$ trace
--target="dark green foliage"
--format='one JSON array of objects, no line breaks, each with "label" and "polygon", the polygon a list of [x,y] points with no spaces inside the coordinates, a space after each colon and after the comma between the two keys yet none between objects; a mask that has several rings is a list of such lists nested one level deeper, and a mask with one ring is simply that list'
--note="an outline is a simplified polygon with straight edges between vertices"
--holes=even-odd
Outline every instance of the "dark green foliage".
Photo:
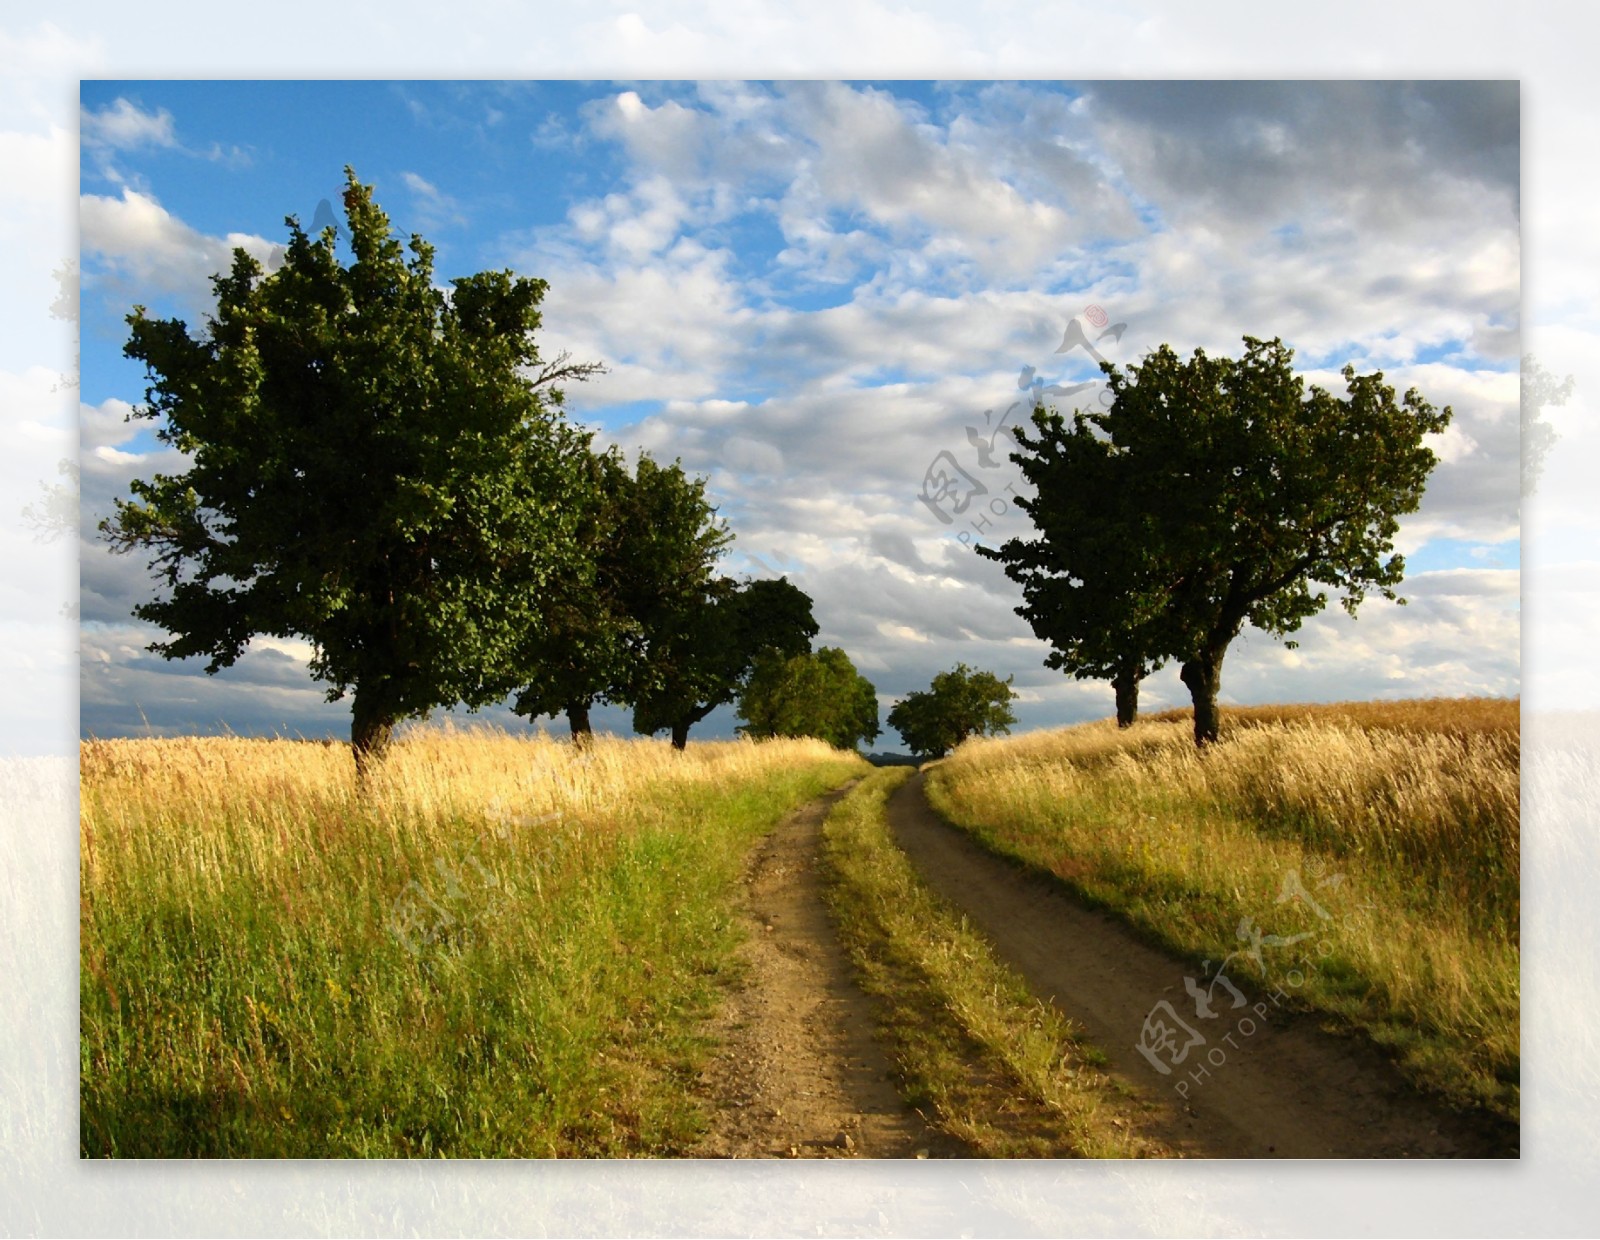
[{"label": "dark green foliage", "polygon": [[[1143,666],[1166,655],[1178,660],[1194,701],[1196,743],[1215,740],[1221,667],[1228,646],[1246,622],[1276,636],[1293,633],[1328,601],[1310,582],[1339,589],[1343,608],[1353,616],[1369,589],[1395,600],[1404,560],[1391,553],[1399,516],[1416,510],[1435,457],[1422,438],[1447,427],[1452,410],[1437,411],[1413,389],[1399,402],[1380,374],[1360,376],[1346,366],[1344,398],[1305,384],[1291,369],[1293,352],[1281,342],[1247,338],[1241,359],[1209,358],[1200,349],[1186,362],[1165,345],[1125,372],[1105,366],[1113,401],[1106,413],[1076,415],[1071,433],[1047,418],[1036,419],[1038,439],[1020,437],[1017,457],[1041,488],[1031,506],[1042,526],[1040,543],[1011,542],[996,556],[1034,591],[1024,595],[1040,619],[1035,629],[1056,644],[1062,666],[1094,673],[1119,640]],[[1108,644],[1091,633],[1097,606],[1114,641]],[[1072,523],[1094,521],[1100,512],[1108,529],[1084,533]]]},{"label": "dark green foliage", "polygon": [[807,653],[820,629],[813,615],[811,597],[783,577],[775,580],[765,579],[746,582],[738,588],[738,605],[732,614],[735,645],[741,652],[745,652],[747,665],[764,651],[789,656]]},{"label": "dark green foliage", "polygon": [[329,700],[353,694],[352,736],[358,762],[383,749],[395,722],[456,702],[485,705],[518,688],[525,649],[549,633],[539,599],[576,562],[587,438],[562,420],[556,378],[584,378],[597,367],[542,363],[534,339],[545,282],[493,271],[455,280],[448,294],[433,285],[432,247],[414,235],[404,251],[369,191],[349,169],[344,201],[353,262],[341,262],[332,229],[309,237],[292,217],[283,265],[271,275],[240,249],[229,273],[214,278],[217,310],[197,339],[180,319],[154,320],[136,307],[125,354],[146,364],[150,385],[137,416],[160,420],[157,437],[188,455],[185,472],[138,482],[101,528],[117,549],[148,548],[167,596],[139,606],[134,613],[173,635],[151,647],[167,658],[206,657],[208,673],[233,664],[254,635],[303,636],[313,645],[312,674],[329,685]]},{"label": "dark green foliage", "polygon": [[665,467],[642,453],[632,474],[616,448],[590,456],[586,464],[588,480],[577,516],[580,555],[540,600],[548,621],[524,656],[529,678],[513,708],[527,717],[567,712],[575,737],[589,734],[588,711],[596,700],[627,705],[661,690],[666,680],[653,666],[652,651],[659,656],[669,644],[665,639],[716,585],[711,569],[732,536],[704,495],[704,480],[686,476],[679,462]]},{"label": "dark green foliage", "polygon": [[787,655],[808,652],[818,627],[811,613],[811,599],[785,579],[739,583],[728,577],[715,577],[646,626],[652,685],[635,699],[634,729],[647,734],[670,729],[675,747],[683,748],[690,728],[717,707],[733,700],[760,655],[768,650]]},{"label": "dark green foliage", "polygon": [[825,647],[813,654],[803,653],[786,656],[773,648],[758,657],[738,699],[738,716],[747,721],[740,731],[755,738],[817,736],[840,748],[853,748],[859,740],[870,744],[880,733],[876,691],[871,682],[859,675],[843,649]]},{"label": "dark green foliage", "polygon": [[675,745],[686,742],[688,728],[723,700],[724,656],[730,619],[725,605],[733,592],[733,583],[713,570],[733,536],[705,495],[704,480],[686,476],[678,465],[663,469],[647,457],[640,458],[636,483],[618,529],[627,570],[623,593],[625,609],[640,624],[640,667],[648,670],[630,688],[636,730],[648,734],[671,728]]},{"label": "dark green foliage", "polygon": [[1116,685],[1119,724],[1129,726],[1136,718],[1138,683],[1165,663],[1161,628],[1165,595],[1160,589],[1138,488],[1127,476],[1128,460],[1079,413],[1069,425],[1059,413],[1038,408],[1033,414],[1034,436],[1019,427],[1013,432],[1020,450],[1012,457],[1036,491],[1035,498],[1020,497],[1016,504],[1030,516],[1040,536],[1031,541],[1013,538],[997,549],[979,545],[978,554],[1002,562],[1009,577],[1023,586],[1024,604],[1016,610],[1053,649],[1045,664],[1081,679],[1109,679]]},{"label": "dark green foliage", "polygon": [[593,701],[609,699],[630,674],[630,638],[638,632],[621,599],[617,528],[621,508],[632,480],[618,450],[587,454],[580,467],[586,478],[574,513],[578,553],[545,588],[538,603],[545,622],[530,636],[522,658],[530,676],[514,701],[515,712],[530,717],[566,712],[576,738],[589,735],[588,713]]},{"label": "dark green foliage", "polygon": [[1002,681],[991,672],[975,671],[961,662],[953,670],[936,675],[929,690],[913,692],[893,707],[887,717],[889,725],[898,731],[908,748],[919,757],[937,758],[945,754],[970,736],[1005,734],[1016,720],[1010,704],[1015,695],[1009,677]]}]

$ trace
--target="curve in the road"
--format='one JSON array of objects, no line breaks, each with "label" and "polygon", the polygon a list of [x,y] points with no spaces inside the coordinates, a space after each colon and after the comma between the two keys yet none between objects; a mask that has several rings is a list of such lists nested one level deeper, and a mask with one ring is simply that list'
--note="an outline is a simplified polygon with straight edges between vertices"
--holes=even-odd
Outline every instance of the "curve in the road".
[{"label": "curve in the road", "polygon": [[[1210,1022],[1200,1021],[1184,979],[1198,970],[1139,941],[1124,924],[1077,901],[1057,882],[990,853],[944,820],[927,804],[921,772],[890,797],[887,814],[895,838],[927,882],[989,937],[1000,956],[1025,977],[1034,990],[1084,1027],[1090,1040],[1109,1056],[1112,1071],[1153,1101],[1151,1134],[1189,1155],[1221,1157],[1515,1157],[1516,1135],[1508,1126],[1457,1113],[1411,1088],[1390,1060],[1360,1038],[1325,1032],[1311,1016],[1292,1014],[1288,994],[1261,994],[1241,986],[1246,1002],[1238,1009],[1219,991]],[[1163,1074],[1138,1048],[1150,1016],[1180,1018],[1206,1042],[1181,1033],[1186,1058]]]}]

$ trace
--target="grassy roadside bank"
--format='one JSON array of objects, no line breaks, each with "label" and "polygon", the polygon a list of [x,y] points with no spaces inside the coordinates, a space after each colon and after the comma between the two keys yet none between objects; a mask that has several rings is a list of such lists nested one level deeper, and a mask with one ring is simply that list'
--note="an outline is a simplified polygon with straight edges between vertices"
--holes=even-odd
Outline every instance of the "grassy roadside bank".
[{"label": "grassy roadside bank", "polygon": [[890,836],[884,809],[888,796],[915,772],[909,767],[875,770],[833,808],[824,826],[823,856],[829,896],[842,940],[859,980],[878,1006],[903,1095],[929,1119],[982,1155],[994,1157],[1129,1157],[1152,1150],[1116,1124],[1111,1082],[1098,1068],[1099,1054],[1080,1042],[1064,1017],[1032,996],[1021,979],[996,960],[985,942],[926,888]]},{"label": "grassy roadside bank", "polygon": [[344,747],[234,738],[85,742],[81,756],[80,1152],[86,1156],[622,1156],[678,1153],[702,1126],[686,1087],[702,1054],[697,1024],[717,998],[739,932],[730,905],[747,850],[791,808],[860,772],[865,764],[815,741],[700,743],[677,755],[665,743],[599,739],[587,754],[547,740],[477,730],[417,732],[397,744],[370,799],[357,798]]},{"label": "grassy roadside bank", "polygon": [[1357,1027],[1391,1050],[1412,1080],[1460,1105],[1516,1121],[1519,1111],[1520,1016],[1518,715],[1516,702],[1435,702],[1235,712],[1218,746],[1198,753],[1181,717],[1144,721],[1123,732],[1104,722],[1005,740],[970,742],[927,774],[928,799],[943,815],[992,849],[1050,872],[1091,901],[1116,912],[1168,949],[1253,984],[1286,988],[1300,1003]]}]

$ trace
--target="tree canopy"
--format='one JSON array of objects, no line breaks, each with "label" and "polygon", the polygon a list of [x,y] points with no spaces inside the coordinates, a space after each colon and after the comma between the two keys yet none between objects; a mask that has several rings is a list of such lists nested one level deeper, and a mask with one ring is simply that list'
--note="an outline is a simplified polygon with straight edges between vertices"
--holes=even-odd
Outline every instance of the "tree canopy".
[{"label": "tree canopy", "polygon": [[811,611],[811,599],[785,578],[739,583],[728,577],[715,577],[680,607],[665,611],[646,629],[652,685],[635,699],[634,728],[645,735],[670,729],[674,746],[683,748],[690,728],[719,706],[732,702],[761,654],[770,650],[785,656],[807,653],[818,628]]},{"label": "tree canopy", "polygon": [[751,738],[812,736],[820,738],[841,749],[854,748],[858,742],[872,743],[880,733],[878,704],[874,685],[858,673],[843,649],[825,646],[814,653],[785,654],[771,647],[757,657],[738,697],[737,716],[746,721],[740,730]]},{"label": "tree canopy", "polygon": [[1010,704],[1014,696],[1011,676],[1002,681],[991,672],[973,670],[962,662],[952,670],[935,675],[929,690],[912,692],[894,706],[887,716],[888,724],[899,732],[908,748],[919,757],[935,758],[943,755],[971,736],[1005,734],[1016,720]]},{"label": "tree canopy", "polygon": [[136,416],[157,421],[157,437],[185,454],[184,472],[138,481],[100,528],[116,549],[147,548],[166,594],[134,611],[172,636],[150,647],[167,658],[205,657],[210,674],[235,663],[254,635],[302,636],[313,646],[312,675],[327,684],[330,701],[352,694],[352,739],[358,766],[385,746],[396,722],[456,702],[487,705],[519,687],[526,648],[548,634],[551,619],[539,601],[578,561],[587,436],[562,419],[559,379],[585,377],[597,367],[542,360],[535,340],[546,283],[501,270],[454,279],[448,292],[434,286],[432,247],[415,235],[404,250],[367,187],[348,169],[344,201],[351,261],[340,259],[333,228],[309,237],[292,216],[282,266],[269,273],[243,250],[235,250],[230,272],[213,278],[217,308],[197,337],[180,319],[153,319],[136,306],[124,353],[146,365],[149,387]]},{"label": "tree canopy", "polygon": [[514,710],[529,717],[566,712],[575,738],[583,741],[590,733],[589,708],[597,701],[628,706],[667,689],[668,674],[657,666],[674,647],[672,636],[717,588],[713,567],[732,536],[705,494],[705,480],[688,476],[679,462],[664,466],[642,453],[632,473],[615,447],[584,461],[587,485],[576,514],[580,554],[540,600],[548,620],[524,654],[528,681],[516,698]]},{"label": "tree canopy", "polygon": [[[1380,373],[1361,376],[1347,365],[1343,398],[1306,383],[1292,369],[1293,352],[1282,341],[1247,338],[1240,359],[1210,358],[1200,349],[1185,361],[1165,345],[1128,370],[1105,366],[1112,403],[1103,413],[1078,413],[1071,431],[1037,417],[1038,439],[1020,439],[1016,459],[1036,475],[1041,489],[1032,506],[1041,535],[1035,546],[1013,539],[996,556],[1035,590],[1027,603],[1041,613],[1044,633],[1079,634],[1092,607],[1073,611],[1084,599],[1112,599],[1101,612],[1111,633],[1143,660],[1162,655],[1177,659],[1193,700],[1196,743],[1205,744],[1218,737],[1217,693],[1226,649],[1247,622],[1276,637],[1292,633],[1328,602],[1324,585],[1341,591],[1340,605],[1353,616],[1370,589],[1394,600],[1405,562],[1391,551],[1400,516],[1416,509],[1436,457],[1422,439],[1447,427],[1452,410],[1437,410],[1413,388],[1399,401]],[[1112,534],[1080,537],[1064,529],[1056,514],[1084,512],[1086,495],[1106,494]],[[1084,449],[1079,466],[1058,445],[1092,434],[1105,445],[1099,456]],[[1127,580],[1095,595],[1087,586],[1106,564]],[[1069,643],[1065,660],[1069,666],[1091,666]],[[1094,551],[1109,542],[1114,551],[1099,565]]]},{"label": "tree canopy", "polygon": [[1155,580],[1156,568],[1138,487],[1127,475],[1128,461],[1081,416],[1067,424],[1058,412],[1035,408],[1033,436],[1020,426],[1012,431],[1020,450],[1012,456],[1036,494],[1017,498],[1017,506],[1030,516],[1039,536],[1033,539],[1013,538],[997,548],[979,545],[978,554],[1002,562],[1008,576],[1023,586],[1024,604],[1016,610],[1052,648],[1045,664],[1081,679],[1109,679],[1115,687],[1118,725],[1129,726],[1136,718],[1139,683],[1166,662],[1161,629],[1163,596]]}]

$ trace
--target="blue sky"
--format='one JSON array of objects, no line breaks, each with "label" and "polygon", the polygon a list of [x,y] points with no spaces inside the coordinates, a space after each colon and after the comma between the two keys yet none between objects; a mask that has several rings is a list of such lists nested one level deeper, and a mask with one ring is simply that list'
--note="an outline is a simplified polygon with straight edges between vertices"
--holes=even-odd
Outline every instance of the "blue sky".
[{"label": "blue sky", "polygon": [[[1070,322],[1127,325],[1097,346],[1116,363],[1158,344],[1236,353],[1242,335],[1283,336],[1313,380],[1334,387],[1346,361],[1456,409],[1423,508],[1402,525],[1409,607],[1369,599],[1354,622],[1336,608],[1308,624],[1295,651],[1251,633],[1233,649],[1223,681],[1225,702],[1518,692],[1519,99],[1511,83],[1136,83],[170,82],[107,80],[81,84],[82,444],[82,730],[99,735],[230,730],[344,735],[349,716],[306,677],[304,643],[265,639],[218,678],[144,652],[155,635],[128,613],[153,588],[137,557],[110,557],[92,530],[131,479],[182,465],[122,418],[143,393],[142,373],[119,355],[131,304],[200,320],[211,274],[238,244],[269,260],[290,213],[309,225],[352,164],[403,233],[420,232],[435,245],[440,279],[503,266],[550,281],[542,341],[609,366],[605,377],[568,393],[571,414],[630,450],[642,447],[704,475],[738,536],[727,568],[753,577],[786,573],[815,598],[821,644],[842,645],[889,703],[959,660],[1014,676],[1022,729],[1107,715],[1110,689],[1048,672],[1007,580],[969,546],[1028,531],[1005,489],[1020,482],[1002,451],[987,469],[976,453],[1030,378],[1062,387],[1096,377],[1084,352],[1055,353]],[[942,459],[987,485],[988,525],[942,520],[917,495]],[[1147,683],[1148,707],[1187,701],[1170,668]],[[695,735],[729,735],[736,721],[723,709]],[[600,711],[597,724],[625,732],[626,713]]]}]

